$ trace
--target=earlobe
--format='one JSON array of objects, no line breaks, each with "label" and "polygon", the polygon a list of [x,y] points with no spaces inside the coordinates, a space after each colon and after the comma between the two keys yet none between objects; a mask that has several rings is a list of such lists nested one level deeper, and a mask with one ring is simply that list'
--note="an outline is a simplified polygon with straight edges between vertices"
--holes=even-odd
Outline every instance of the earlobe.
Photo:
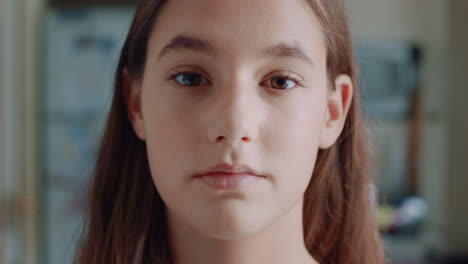
[{"label": "earlobe", "polygon": [[141,109],[141,81],[133,81],[130,77],[127,68],[124,68],[122,72],[123,76],[123,83],[122,83],[124,95],[124,99],[129,120],[136,134],[141,140],[145,140],[143,117]]},{"label": "earlobe", "polygon": [[325,120],[323,126],[320,140],[319,145],[320,148],[325,149],[331,147],[336,141],[341,133],[344,126],[349,109],[352,101],[353,91],[353,83],[351,79],[348,75],[341,75],[336,78],[335,83],[335,89],[332,91],[330,91],[327,104],[327,111]]}]

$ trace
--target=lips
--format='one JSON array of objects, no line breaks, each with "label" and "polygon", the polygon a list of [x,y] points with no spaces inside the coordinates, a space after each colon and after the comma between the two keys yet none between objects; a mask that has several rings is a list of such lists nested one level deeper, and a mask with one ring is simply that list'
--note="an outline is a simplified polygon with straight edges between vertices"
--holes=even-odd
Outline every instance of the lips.
[{"label": "lips", "polygon": [[226,163],[222,163],[215,166],[209,170],[201,174],[195,176],[195,178],[198,178],[209,185],[216,188],[227,189],[238,188],[245,185],[250,184],[263,179],[267,177],[260,174],[248,166],[240,164],[235,164],[231,165]]},{"label": "lips", "polygon": [[218,174],[222,173],[227,174],[224,176],[227,176],[237,174],[248,174],[254,176],[263,177],[267,177],[264,175],[262,175],[249,167],[249,166],[241,164],[233,164],[231,165],[227,163],[220,163],[204,172],[196,175],[195,177],[205,176],[207,175],[214,174]]}]

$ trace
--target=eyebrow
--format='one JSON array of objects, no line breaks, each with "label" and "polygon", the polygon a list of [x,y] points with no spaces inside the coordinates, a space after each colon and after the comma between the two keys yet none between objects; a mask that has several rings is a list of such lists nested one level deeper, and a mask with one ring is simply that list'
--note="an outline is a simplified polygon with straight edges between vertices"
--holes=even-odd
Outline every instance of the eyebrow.
[{"label": "eyebrow", "polygon": [[[189,50],[199,52],[207,55],[213,57],[217,57],[218,55],[213,45],[209,42],[200,38],[195,37],[184,34],[180,34],[171,39],[171,40],[167,45],[162,48],[158,55],[158,60],[160,60],[165,56],[170,53],[176,53],[181,52],[185,50]],[[284,42],[280,42],[280,43],[267,47],[261,50],[258,57],[270,57],[287,58],[287,57],[300,59],[308,63],[313,66],[316,64],[313,61],[304,51],[300,46],[291,45]]]}]

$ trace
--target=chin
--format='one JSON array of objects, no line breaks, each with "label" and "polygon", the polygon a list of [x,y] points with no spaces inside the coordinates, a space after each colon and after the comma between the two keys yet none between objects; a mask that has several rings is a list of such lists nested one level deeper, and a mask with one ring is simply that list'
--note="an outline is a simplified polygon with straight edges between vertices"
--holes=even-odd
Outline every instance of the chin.
[{"label": "chin", "polygon": [[262,231],[268,224],[267,218],[266,220],[264,214],[262,218],[255,214],[240,211],[236,214],[232,212],[228,213],[220,213],[214,214],[209,217],[205,214],[198,222],[198,224],[194,223],[198,228],[198,232],[214,239],[225,240],[241,240],[255,235]]},{"label": "chin", "polygon": [[222,227],[217,227],[215,228],[211,227],[207,227],[207,230],[205,230],[204,235],[213,239],[229,241],[243,240],[248,238],[254,236],[260,232],[259,228],[246,227],[236,226],[237,227],[231,226],[225,226],[224,228]]}]

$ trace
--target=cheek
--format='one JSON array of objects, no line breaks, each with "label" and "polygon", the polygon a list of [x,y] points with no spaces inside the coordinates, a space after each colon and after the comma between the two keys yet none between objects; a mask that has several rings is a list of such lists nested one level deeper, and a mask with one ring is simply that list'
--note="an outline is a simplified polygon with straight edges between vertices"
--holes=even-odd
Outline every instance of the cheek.
[{"label": "cheek", "polygon": [[194,129],[189,121],[187,123],[189,117],[175,111],[167,106],[164,101],[155,96],[151,95],[143,99],[143,112],[148,160],[152,176],[155,184],[163,198],[175,192],[178,184],[180,184],[181,177],[185,172],[184,168],[192,166],[191,162],[193,154],[194,147],[191,142],[195,141],[190,138]]},{"label": "cheek", "polygon": [[292,108],[288,115],[282,115],[280,119],[275,119],[273,127],[270,131],[266,145],[271,146],[268,150],[271,164],[275,164],[278,170],[278,184],[283,190],[286,193],[302,194],[302,192],[307,186],[313,171],[319,144],[319,140],[322,128],[326,104],[324,102],[326,98],[325,96],[320,100],[314,100],[307,103],[298,104],[306,107],[296,107]]},{"label": "cheek", "polygon": [[306,98],[314,98],[307,100],[299,100],[293,103],[274,114],[270,116],[269,127],[266,132],[270,141],[267,145],[273,146],[276,151],[295,152],[301,151],[315,147],[318,141],[322,129],[326,106],[326,97],[319,94],[314,95]]}]

